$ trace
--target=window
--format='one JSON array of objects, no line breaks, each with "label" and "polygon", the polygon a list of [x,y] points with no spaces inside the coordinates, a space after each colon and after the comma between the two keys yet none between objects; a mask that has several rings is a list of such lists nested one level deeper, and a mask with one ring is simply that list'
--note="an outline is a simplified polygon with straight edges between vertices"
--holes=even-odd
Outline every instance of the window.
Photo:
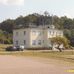
[{"label": "window", "polygon": [[51,31],[51,34],[54,35],[54,31]]},{"label": "window", "polygon": [[36,45],[36,40],[33,40],[32,43],[32,45]]},{"label": "window", "polygon": [[53,32],[49,31],[49,35],[50,34]]},{"label": "window", "polygon": [[54,30],[53,32],[53,36],[55,34]]},{"label": "window", "polygon": [[18,34],[18,32],[16,32],[16,37]]},{"label": "window", "polygon": [[26,33],[26,31],[24,31],[24,36]]},{"label": "window", "polygon": [[26,40],[24,40],[24,45],[26,45]]},{"label": "window", "polygon": [[34,35],[41,35],[41,31],[35,30],[33,30],[32,33]]},{"label": "window", "polygon": [[18,41],[16,41],[16,45],[18,45]]},{"label": "window", "polygon": [[36,33],[36,31],[32,31],[32,34],[35,35]]},{"label": "window", "polygon": [[42,32],[38,31],[38,35],[41,35],[41,33]]},{"label": "window", "polygon": [[41,45],[41,40],[38,40],[38,45]]}]

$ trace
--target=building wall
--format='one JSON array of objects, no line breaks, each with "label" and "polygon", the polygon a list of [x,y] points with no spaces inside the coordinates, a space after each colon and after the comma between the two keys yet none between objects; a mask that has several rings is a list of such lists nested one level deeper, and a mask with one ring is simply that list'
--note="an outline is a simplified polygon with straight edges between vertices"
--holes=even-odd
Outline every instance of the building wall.
[{"label": "building wall", "polygon": [[57,36],[63,37],[63,31],[62,30],[52,29],[47,29],[48,36],[47,37],[48,41],[47,39],[48,43],[47,41],[48,46],[51,46],[51,40],[50,39],[54,37],[59,37]]},{"label": "building wall", "polygon": [[[36,48],[41,47],[47,47],[51,46],[51,41],[49,40],[53,37],[61,36],[62,38],[63,34],[63,31],[59,30],[51,29],[47,28],[49,29],[45,28],[46,29],[40,28],[25,28],[23,29],[17,29],[13,31],[13,42],[14,46],[18,46],[22,45],[26,47],[24,48],[29,48],[38,47]],[[16,44],[17,42],[15,41],[18,41],[18,45]],[[24,36],[24,32],[25,30],[25,34]],[[24,41],[25,39],[25,43],[24,45]]]},{"label": "building wall", "polygon": [[[18,30],[14,30],[13,33],[13,42],[14,46],[21,46],[19,45],[24,46],[26,47],[24,48],[28,48],[30,45],[30,29],[16,29]],[[16,41],[18,41],[18,44],[16,44]],[[25,39],[25,43],[24,45],[24,41]],[[25,35],[24,33],[25,31]],[[18,33],[18,34],[17,35],[17,33]]]},{"label": "building wall", "polygon": [[56,29],[51,30],[53,29],[48,29],[48,38],[57,37],[58,36],[62,37],[63,35],[63,31],[59,30],[54,30]]},{"label": "building wall", "polygon": [[[41,29],[32,28],[30,32],[30,46],[33,47],[43,47],[43,30]],[[34,41],[35,43],[36,44],[33,43]]]}]

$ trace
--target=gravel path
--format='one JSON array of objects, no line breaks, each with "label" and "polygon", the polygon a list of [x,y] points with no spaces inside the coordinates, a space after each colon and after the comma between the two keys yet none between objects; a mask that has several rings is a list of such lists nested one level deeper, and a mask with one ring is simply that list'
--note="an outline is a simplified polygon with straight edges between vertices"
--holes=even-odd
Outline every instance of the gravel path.
[{"label": "gravel path", "polygon": [[50,59],[49,60],[47,59],[34,58],[30,57],[21,57],[13,56],[7,55],[9,56],[4,55],[6,56],[2,55],[0,57],[0,74],[74,74],[74,73],[71,73],[67,72],[67,70],[72,69],[74,69],[74,66],[71,66],[64,63],[65,64],[59,64],[62,63],[58,61],[58,62],[54,60]]}]

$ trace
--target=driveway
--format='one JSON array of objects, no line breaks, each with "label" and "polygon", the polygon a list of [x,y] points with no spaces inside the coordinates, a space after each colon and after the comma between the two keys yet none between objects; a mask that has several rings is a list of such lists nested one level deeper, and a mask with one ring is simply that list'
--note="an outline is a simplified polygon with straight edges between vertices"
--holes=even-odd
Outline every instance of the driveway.
[{"label": "driveway", "polygon": [[0,74],[74,74],[74,73],[68,72],[67,71],[67,70],[74,69],[74,66],[69,64],[70,63],[67,63],[55,60],[51,59],[47,59],[37,58],[29,57],[25,57],[19,56],[21,57],[17,56],[4,55],[0,55]]}]

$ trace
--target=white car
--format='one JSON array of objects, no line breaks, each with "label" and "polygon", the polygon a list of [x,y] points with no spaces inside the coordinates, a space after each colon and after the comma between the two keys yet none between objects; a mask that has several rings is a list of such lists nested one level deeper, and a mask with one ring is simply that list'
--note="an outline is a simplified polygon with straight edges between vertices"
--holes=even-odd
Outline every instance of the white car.
[{"label": "white car", "polygon": [[14,46],[13,49],[17,51],[23,51],[24,47],[25,46]]},{"label": "white car", "polygon": [[24,46],[20,46],[21,49],[24,49]]}]

